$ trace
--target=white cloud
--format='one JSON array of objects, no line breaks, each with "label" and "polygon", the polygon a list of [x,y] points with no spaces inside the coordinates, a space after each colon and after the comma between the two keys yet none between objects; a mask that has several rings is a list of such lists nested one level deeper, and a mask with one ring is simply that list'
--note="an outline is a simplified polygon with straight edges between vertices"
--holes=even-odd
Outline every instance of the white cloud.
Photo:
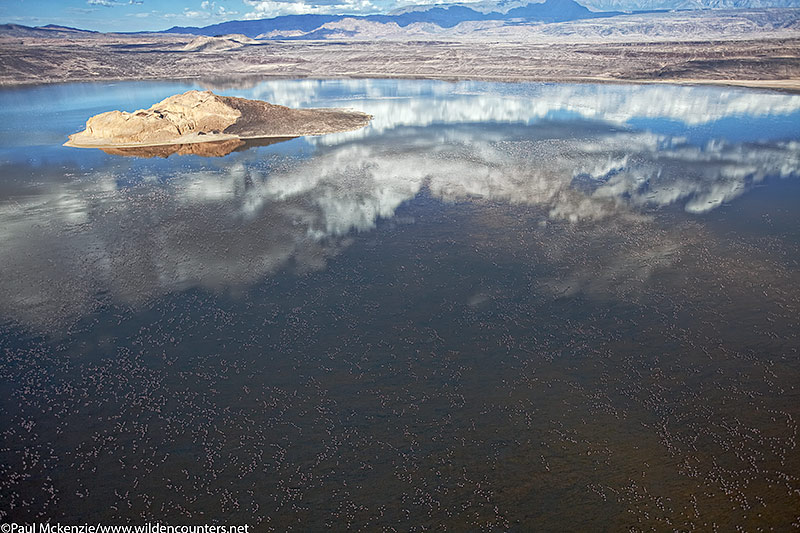
[{"label": "white cloud", "polygon": [[313,14],[324,13],[327,6],[309,5],[302,1],[298,2],[285,2],[269,0],[262,0],[258,1],[252,0],[245,0],[246,3],[255,9],[245,15],[245,19],[254,19],[269,18],[284,15]]},{"label": "white cloud", "polygon": [[232,11],[227,9],[223,6],[218,6],[217,9],[217,15],[223,17],[229,17],[234,16],[239,14],[239,12],[237,11]]},{"label": "white cloud", "polygon": [[303,0],[297,1],[267,0],[244,0],[245,4],[251,6],[254,10],[244,15],[245,19],[253,19],[270,18],[283,15],[324,14],[336,14],[347,13],[354,14],[375,12],[378,8],[369,0],[344,0],[338,3],[323,4],[309,3]]},{"label": "white cloud", "polygon": [[143,2],[143,0],[129,0],[125,1],[121,0],[87,0],[87,4],[90,5],[95,6],[112,7],[128,5],[141,5]]},{"label": "white cloud", "polygon": [[161,16],[168,19],[185,19],[192,24],[196,24],[201,20],[209,24],[215,22],[219,22],[231,19],[240,13],[237,11],[231,11],[211,0],[204,0],[199,4],[197,9],[185,8],[181,13],[166,13]]},{"label": "white cloud", "polygon": [[218,4],[212,0],[205,0],[200,3],[199,10],[194,10],[186,7],[181,15],[188,18],[199,19],[219,19],[232,17],[238,14],[238,11],[232,11],[227,9],[223,6]]}]

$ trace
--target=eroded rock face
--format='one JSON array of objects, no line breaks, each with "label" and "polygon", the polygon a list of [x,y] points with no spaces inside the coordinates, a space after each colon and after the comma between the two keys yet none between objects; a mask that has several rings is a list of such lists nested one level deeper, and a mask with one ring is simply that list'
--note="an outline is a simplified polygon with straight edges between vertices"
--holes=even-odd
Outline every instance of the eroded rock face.
[{"label": "eroded rock face", "polygon": [[108,141],[115,144],[141,144],[169,142],[181,136],[202,132],[220,132],[234,123],[241,116],[241,112],[225,104],[220,97],[208,91],[198,91],[194,90],[167,98],[146,110],[139,110],[133,113],[114,111],[103,113],[90,118],[87,122],[85,131],[70,137],[73,142],[92,139]]},{"label": "eroded rock face", "polygon": [[218,96],[209,91],[193,90],[167,98],[146,110],[139,110],[132,113],[117,111],[106,112],[93,117],[88,120],[84,131],[71,135],[66,145],[80,147],[114,148],[215,142],[228,140],[316,135],[358,129],[368,124],[372,116],[356,111],[321,109],[293,109],[255,100]]}]

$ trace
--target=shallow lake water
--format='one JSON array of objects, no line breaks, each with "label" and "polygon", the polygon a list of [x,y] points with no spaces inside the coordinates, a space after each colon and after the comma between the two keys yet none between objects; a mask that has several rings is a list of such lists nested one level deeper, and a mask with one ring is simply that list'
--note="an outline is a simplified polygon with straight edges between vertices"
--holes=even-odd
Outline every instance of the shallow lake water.
[{"label": "shallow lake water", "polygon": [[[77,84],[0,90],[0,520],[120,523],[249,524],[258,531],[385,530],[647,531],[654,530],[783,531],[800,527],[800,324],[800,95],[711,87],[461,83],[379,80]],[[217,157],[160,153],[116,154],[60,146],[92,114],[112,109],[135,110],[194,87],[296,107],[350,107],[375,115],[370,127],[354,132],[221,148]]]}]

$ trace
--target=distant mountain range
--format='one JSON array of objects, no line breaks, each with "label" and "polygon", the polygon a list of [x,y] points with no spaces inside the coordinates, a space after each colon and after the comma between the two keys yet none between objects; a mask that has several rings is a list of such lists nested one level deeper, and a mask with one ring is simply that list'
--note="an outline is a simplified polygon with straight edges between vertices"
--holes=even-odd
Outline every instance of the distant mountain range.
[{"label": "distant mountain range", "polygon": [[[594,11],[610,10],[633,11],[674,10],[720,9],[751,9],[791,7],[800,8],[800,0],[581,0],[580,4]],[[512,9],[528,4],[531,0],[480,0],[475,2],[461,3],[418,5],[410,6],[393,11],[389,14],[399,14],[414,11],[424,11],[434,7],[457,6],[464,6],[483,13],[494,11],[504,13]]]},{"label": "distant mountain range", "polygon": [[36,27],[32,27],[16,24],[2,24],[0,27],[0,35],[11,37],[41,37],[45,38],[62,37],[73,35],[94,34],[98,32],[50,24],[45,26]]},{"label": "distant mountain range", "polygon": [[163,32],[210,36],[238,34],[253,38],[306,39],[323,39],[332,34],[345,37],[351,32],[334,27],[343,20],[359,23],[395,24],[402,29],[414,24],[427,24],[445,28],[452,28],[463,22],[495,21],[505,24],[513,24],[537,22],[550,23],[612,17],[633,12],[648,13],[676,10],[721,9],[752,9],[772,7],[800,7],[800,0],[581,0],[581,4],[573,0],[546,0],[542,2],[531,2],[527,0],[487,0],[460,4],[441,4],[419,5],[395,11],[388,14],[362,15],[326,15],[320,14],[290,15],[258,20],[231,21],[203,27],[173,27]]},{"label": "distant mountain range", "polygon": [[[542,2],[527,0],[480,0],[463,4],[443,4],[415,5],[385,14],[363,15],[331,15],[321,14],[289,15],[257,20],[237,20],[201,27],[175,27],[156,33],[177,34],[188,34],[211,37],[237,34],[241,37],[268,39],[382,38],[388,35],[407,37],[411,35],[437,35],[452,30],[455,35],[468,34],[482,28],[498,27],[523,29],[536,27],[524,25],[532,23],[576,23],[591,19],[608,18],[629,14],[664,14],[674,10],[674,15],[696,13],[700,10],[716,9],[727,10],[727,17],[734,13],[760,10],[768,20],[736,22],[759,28],[775,29],[781,19],[786,19],[786,12],[800,12],[800,0],[581,0],[581,4],[573,0],[546,0]],[[50,38],[95,34],[102,35],[97,32],[55,25],[32,27],[15,24],[0,25],[0,36]],[[631,29],[634,22],[627,16],[613,21],[629,20],[624,30],[647,34],[644,28]],[[194,43],[204,49],[222,45],[219,43]],[[786,10],[763,9],[780,7],[796,9]],[[794,17],[789,15],[790,23],[794,24]],[[243,45],[240,38],[234,45]],[[776,21],[769,13],[775,13]],[[704,11],[710,15],[716,12]],[[589,33],[597,32],[590,28]]]},{"label": "distant mountain range", "polygon": [[583,5],[595,10],[602,10],[606,9],[635,11],[656,9],[677,10],[718,9],[749,9],[772,8],[796,8],[800,7],[800,0],[584,0]]},{"label": "distant mountain range", "polygon": [[623,13],[616,11],[592,11],[573,0],[547,0],[540,3],[529,3],[508,9],[503,12],[497,11],[482,12],[463,5],[439,6],[434,5],[398,13],[385,15],[320,15],[316,14],[279,16],[274,18],[257,20],[231,21],[203,27],[174,27],[163,32],[212,36],[230,34],[241,34],[253,38],[278,33],[303,32],[302,38],[319,38],[325,36],[313,31],[326,24],[347,19],[352,19],[386,24],[394,23],[401,27],[406,27],[412,24],[423,23],[433,24],[442,28],[451,28],[463,22],[474,21],[531,22],[562,22],[574,20],[609,17]]}]

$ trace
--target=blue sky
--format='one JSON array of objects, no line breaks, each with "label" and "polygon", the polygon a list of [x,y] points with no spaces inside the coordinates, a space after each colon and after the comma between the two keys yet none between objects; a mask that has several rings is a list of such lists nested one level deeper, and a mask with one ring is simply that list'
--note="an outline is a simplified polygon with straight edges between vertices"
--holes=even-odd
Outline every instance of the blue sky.
[{"label": "blue sky", "polygon": [[303,0],[299,1],[283,0],[0,0],[0,22],[6,23],[10,22],[31,26],[56,24],[101,31],[126,31],[159,30],[175,26],[203,26],[229,20],[265,18],[288,14],[321,13],[352,13],[363,14],[381,12],[414,4],[449,3],[453,2],[429,0]]}]

